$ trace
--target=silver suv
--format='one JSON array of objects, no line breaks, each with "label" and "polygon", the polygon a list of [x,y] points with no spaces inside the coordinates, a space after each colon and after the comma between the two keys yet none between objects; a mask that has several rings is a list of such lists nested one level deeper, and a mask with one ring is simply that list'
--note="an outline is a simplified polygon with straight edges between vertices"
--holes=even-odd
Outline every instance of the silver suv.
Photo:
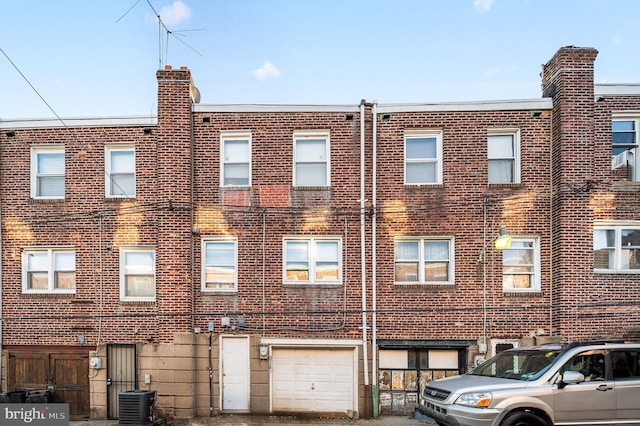
[{"label": "silver suv", "polygon": [[454,426],[536,426],[594,424],[640,424],[640,344],[599,342],[544,345],[512,349],[502,352],[465,374],[432,381],[423,390],[418,411],[436,421],[439,425]]}]

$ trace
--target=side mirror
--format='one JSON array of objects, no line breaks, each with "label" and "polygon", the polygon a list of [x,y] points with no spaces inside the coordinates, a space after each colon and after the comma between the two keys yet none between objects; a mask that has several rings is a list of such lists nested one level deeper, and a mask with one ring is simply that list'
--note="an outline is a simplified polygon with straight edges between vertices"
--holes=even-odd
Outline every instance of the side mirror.
[{"label": "side mirror", "polygon": [[557,384],[559,389],[565,388],[564,387],[569,384],[574,384],[582,382],[586,379],[583,374],[577,371],[565,371],[562,375],[559,383]]}]

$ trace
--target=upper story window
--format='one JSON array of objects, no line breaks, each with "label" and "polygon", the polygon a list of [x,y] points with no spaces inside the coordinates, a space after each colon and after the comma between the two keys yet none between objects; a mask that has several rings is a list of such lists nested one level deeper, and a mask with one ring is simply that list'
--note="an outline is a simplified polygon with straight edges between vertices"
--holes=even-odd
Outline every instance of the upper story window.
[{"label": "upper story window", "polygon": [[442,134],[438,131],[407,131],[404,136],[405,168],[405,184],[410,185],[433,184],[442,184]]},{"label": "upper story window", "polygon": [[329,132],[298,132],[294,133],[294,186],[330,186],[330,147]]},{"label": "upper story window", "polygon": [[339,284],[342,278],[341,271],[341,240],[338,238],[299,238],[284,239],[284,283],[317,284]]},{"label": "upper story window", "polygon": [[488,167],[488,183],[493,184],[508,184],[520,182],[520,166],[519,131],[501,131],[499,132],[493,132],[488,135],[487,143]]},{"label": "upper story window", "polygon": [[220,179],[221,186],[251,186],[251,134],[244,132],[226,132],[221,134],[221,181]]},{"label": "upper story window", "polygon": [[616,155],[628,150],[638,147],[638,139],[639,141],[638,132],[640,119],[614,119],[612,122],[612,155]]},{"label": "upper story window", "polygon": [[520,238],[512,237],[509,247],[502,251],[503,261],[503,290],[506,292],[536,292],[540,291],[540,264],[539,243],[537,238]]},{"label": "upper story window", "polygon": [[614,225],[594,226],[594,233],[593,246],[594,252],[594,268],[596,272],[610,273],[613,272],[640,273],[640,224],[634,225]]},{"label": "upper story window", "polygon": [[640,126],[640,118],[630,117],[620,117],[612,121],[612,169],[627,168],[627,178],[632,181],[636,181],[640,180],[640,168],[637,163],[638,149],[640,138],[639,132]]},{"label": "upper story window", "polygon": [[64,147],[58,146],[31,147],[31,197],[35,199],[63,199],[65,195],[65,154]]},{"label": "upper story window", "polygon": [[454,246],[452,238],[403,238],[395,241],[395,283],[454,284]]},{"label": "upper story window", "polygon": [[107,146],[105,153],[105,167],[106,169],[105,178],[106,197],[135,197],[136,193],[135,170],[135,150],[133,145],[119,145],[117,146]]},{"label": "upper story window", "polygon": [[23,268],[23,293],[75,293],[76,286],[75,261],[75,253],[73,249],[65,248],[35,248],[23,250],[22,256]]},{"label": "upper story window", "polygon": [[234,239],[213,239],[202,241],[202,283],[201,287],[202,291],[237,291],[237,273],[238,269],[237,248],[237,241]]},{"label": "upper story window", "polygon": [[127,301],[155,301],[155,250],[151,248],[139,247],[124,247],[120,249],[120,300]]}]

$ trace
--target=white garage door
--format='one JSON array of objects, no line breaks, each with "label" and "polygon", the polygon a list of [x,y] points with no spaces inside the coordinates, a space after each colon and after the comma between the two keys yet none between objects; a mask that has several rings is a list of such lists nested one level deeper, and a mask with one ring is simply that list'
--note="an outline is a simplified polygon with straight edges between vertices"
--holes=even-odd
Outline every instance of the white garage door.
[{"label": "white garage door", "polygon": [[354,392],[355,386],[354,367],[355,349],[278,349],[274,348],[272,354],[272,405],[273,411],[320,412],[348,413],[354,410]]}]

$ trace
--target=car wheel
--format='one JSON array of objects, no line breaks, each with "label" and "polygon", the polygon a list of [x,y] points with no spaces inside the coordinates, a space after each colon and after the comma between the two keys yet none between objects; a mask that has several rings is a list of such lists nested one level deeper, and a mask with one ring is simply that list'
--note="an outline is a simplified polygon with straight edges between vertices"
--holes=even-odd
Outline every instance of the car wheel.
[{"label": "car wheel", "polygon": [[507,416],[501,425],[504,426],[547,426],[546,422],[535,414],[527,412],[516,412]]}]

